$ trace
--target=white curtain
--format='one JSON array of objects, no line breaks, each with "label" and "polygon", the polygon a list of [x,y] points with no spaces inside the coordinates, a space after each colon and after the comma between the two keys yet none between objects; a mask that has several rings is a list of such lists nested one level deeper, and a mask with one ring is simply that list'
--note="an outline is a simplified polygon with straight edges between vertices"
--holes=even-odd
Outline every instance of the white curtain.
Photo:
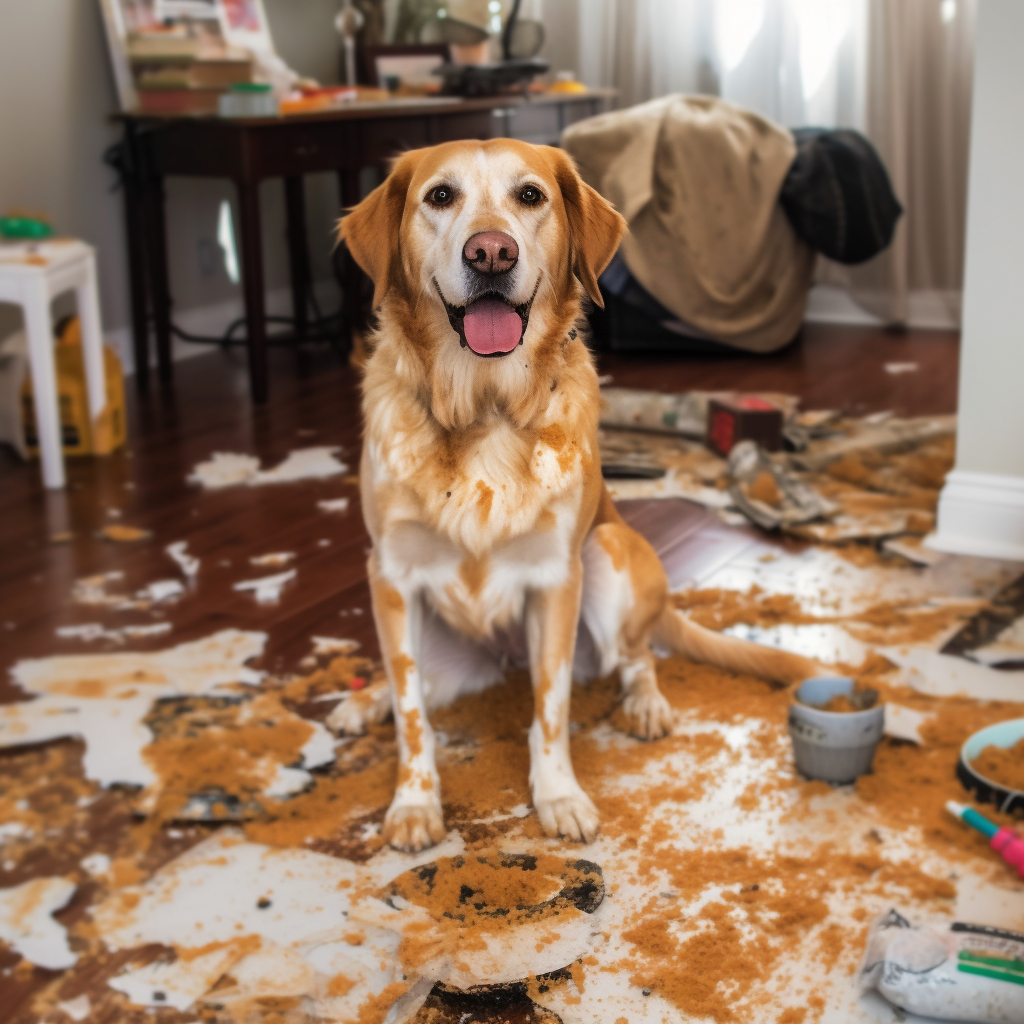
[{"label": "white curtain", "polygon": [[975,0],[562,0],[575,3],[578,14],[578,64],[581,78],[590,86],[617,86],[623,107],[671,92],[713,93],[788,126],[850,127],[865,132],[879,150],[906,211],[891,250],[862,267],[848,268],[821,262],[819,279],[845,286],[863,307],[891,323],[958,323],[962,272]]}]

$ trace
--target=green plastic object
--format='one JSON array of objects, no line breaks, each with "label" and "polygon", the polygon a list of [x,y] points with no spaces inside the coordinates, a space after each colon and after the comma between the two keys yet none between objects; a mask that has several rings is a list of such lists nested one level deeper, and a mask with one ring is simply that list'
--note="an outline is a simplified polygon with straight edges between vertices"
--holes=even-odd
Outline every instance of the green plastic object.
[{"label": "green plastic object", "polygon": [[962,819],[968,824],[984,835],[989,838],[993,837],[1000,828],[972,808],[966,808],[963,812]]},{"label": "green plastic object", "polygon": [[49,224],[42,220],[24,217],[0,217],[0,236],[6,239],[15,240],[40,240],[53,236],[53,230]]},{"label": "green plastic object", "polygon": [[236,92],[253,93],[265,93],[270,91],[272,87],[267,83],[253,83],[232,83],[229,90]]}]

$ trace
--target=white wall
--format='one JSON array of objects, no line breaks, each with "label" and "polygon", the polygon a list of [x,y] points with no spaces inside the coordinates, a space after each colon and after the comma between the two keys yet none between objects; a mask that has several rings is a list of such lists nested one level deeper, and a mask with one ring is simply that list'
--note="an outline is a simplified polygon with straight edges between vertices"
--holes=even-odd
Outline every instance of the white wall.
[{"label": "white wall", "polygon": [[1019,49],[1024,38],[1024,3],[1019,0],[981,0],[978,13],[969,180],[963,327],[959,391],[959,429],[955,467],[942,494],[935,547],[967,553],[1024,559],[1024,318],[1021,303],[1024,292],[1024,190],[1021,185],[1024,162],[1024,66]]},{"label": "white wall", "polygon": [[[0,0],[0,212],[16,207],[42,211],[50,216],[58,233],[81,237],[98,248],[102,314],[107,333],[126,341],[129,310],[122,196],[114,191],[115,174],[101,162],[104,150],[120,136],[110,117],[117,107],[98,0]],[[239,288],[231,284],[219,263],[204,276],[198,259],[201,243],[215,240],[218,206],[223,197],[233,198],[233,188],[227,182],[175,179],[168,182],[168,245],[176,315],[189,312],[209,330],[218,329],[217,314],[207,323],[200,314],[240,304]],[[333,18],[338,6],[336,0],[265,0],[275,40],[283,57],[299,71],[328,82],[338,79]],[[307,181],[308,221],[315,278],[329,278],[330,228],[339,206],[334,176],[317,176]],[[263,187],[267,291],[278,291],[287,284],[283,197],[278,182]],[[20,322],[12,307],[0,305],[0,338]]]}]

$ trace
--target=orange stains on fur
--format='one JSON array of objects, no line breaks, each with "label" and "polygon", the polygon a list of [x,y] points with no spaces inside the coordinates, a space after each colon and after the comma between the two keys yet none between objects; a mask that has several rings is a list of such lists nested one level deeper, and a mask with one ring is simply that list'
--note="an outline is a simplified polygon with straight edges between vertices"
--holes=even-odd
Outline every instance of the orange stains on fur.
[{"label": "orange stains on fur", "polygon": [[542,428],[538,433],[538,437],[541,442],[557,452],[561,452],[567,443],[568,439],[565,431],[561,425],[555,423]]},{"label": "orange stains on fur", "polygon": [[554,744],[561,736],[562,730],[560,720],[552,723],[549,708],[551,700],[552,681],[546,670],[542,669],[534,686],[535,715],[541,725],[542,731],[546,744]]},{"label": "orange stains on fur", "polygon": [[405,612],[405,603],[399,591],[385,582],[381,581],[378,585],[377,592],[383,606],[387,611],[400,614]]},{"label": "orange stains on fur", "polygon": [[408,684],[408,672],[415,669],[415,663],[406,653],[400,653],[392,658],[391,665],[394,682],[398,696],[402,697],[406,692]]},{"label": "orange stains on fur", "polygon": [[472,555],[467,555],[459,565],[459,576],[466,588],[472,596],[478,596],[487,578],[488,570],[488,560],[487,556],[479,557]]},{"label": "orange stains on fur", "polygon": [[486,522],[490,515],[494,494],[493,489],[486,484],[481,480],[476,481],[476,489],[477,495],[476,502],[480,515],[481,520]]},{"label": "orange stains on fur", "polygon": [[421,775],[412,767],[410,762],[421,755],[423,751],[423,726],[419,712],[414,710],[406,713],[402,718],[399,726],[406,753],[405,757],[400,758],[398,776],[398,786],[408,786],[418,780],[422,789],[429,790],[433,788],[431,780]]}]

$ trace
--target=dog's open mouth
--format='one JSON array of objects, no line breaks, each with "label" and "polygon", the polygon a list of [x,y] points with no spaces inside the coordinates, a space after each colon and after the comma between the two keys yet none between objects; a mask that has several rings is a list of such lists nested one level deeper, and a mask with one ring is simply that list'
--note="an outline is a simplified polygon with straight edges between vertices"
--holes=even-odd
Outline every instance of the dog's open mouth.
[{"label": "dog's open mouth", "polygon": [[507,355],[522,343],[528,323],[533,296],[525,303],[515,305],[500,295],[493,293],[483,295],[462,306],[455,306],[447,302],[435,280],[435,285],[445,307],[451,327],[459,334],[461,345],[482,357],[497,357]]}]

